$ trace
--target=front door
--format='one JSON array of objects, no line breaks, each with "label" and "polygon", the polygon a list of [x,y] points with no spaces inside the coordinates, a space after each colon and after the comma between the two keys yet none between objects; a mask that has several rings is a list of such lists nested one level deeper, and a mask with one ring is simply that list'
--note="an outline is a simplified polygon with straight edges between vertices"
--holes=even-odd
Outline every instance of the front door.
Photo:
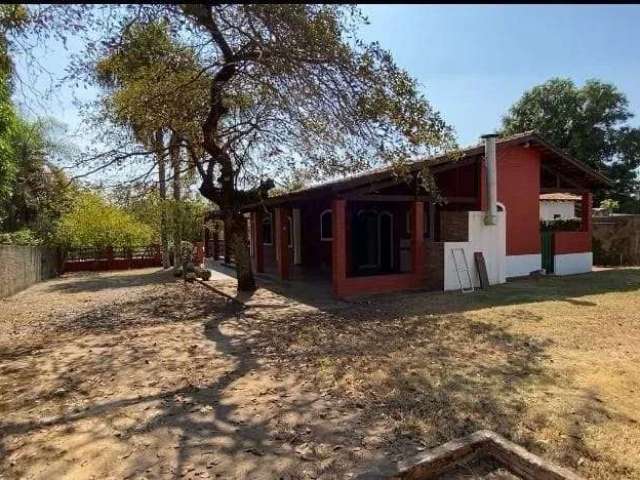
[{"label": "front door", "polygon": [[393,216],[388,212],[378,212],[374,210],[361,210],[353,217],[352,230],[352,254],[353,270],[356,275],[367,275],[393,271]]}]

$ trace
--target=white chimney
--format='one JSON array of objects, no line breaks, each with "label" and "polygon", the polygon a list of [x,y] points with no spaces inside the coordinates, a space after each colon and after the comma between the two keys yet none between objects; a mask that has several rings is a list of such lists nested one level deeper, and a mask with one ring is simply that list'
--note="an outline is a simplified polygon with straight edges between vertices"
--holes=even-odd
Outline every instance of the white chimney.
[{"label": "white chimney", "polygon": [[496,139],[498,135],[494,133],[481,136],[483,137],[485,149],[486,173],[486,189],[487,209],[484,222],[487,225],[496,225],[497,219],[497,176],[496,153]]}]

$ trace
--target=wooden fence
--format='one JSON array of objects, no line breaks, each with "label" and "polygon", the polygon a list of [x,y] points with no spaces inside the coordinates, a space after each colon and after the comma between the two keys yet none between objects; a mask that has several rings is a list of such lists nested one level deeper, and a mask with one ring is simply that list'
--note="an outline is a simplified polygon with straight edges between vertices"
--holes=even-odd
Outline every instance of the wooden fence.
[{"label": "wooden fence", "polygon": [[124,248],[107,248],[102,250],[93,248],[82,248],[66,251],[63,267],[63,272],[87,271],[123,270],[137,268],[145,268],[149,267],[162,266],[162,258],[160,246],[156,245],[128,249]]}]

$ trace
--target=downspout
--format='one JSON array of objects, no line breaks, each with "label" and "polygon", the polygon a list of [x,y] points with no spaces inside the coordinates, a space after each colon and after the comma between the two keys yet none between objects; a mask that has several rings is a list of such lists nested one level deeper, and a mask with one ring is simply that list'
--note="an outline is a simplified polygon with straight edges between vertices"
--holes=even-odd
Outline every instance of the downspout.
[{"label": "downspout", "polygon": [[496,150],[496,139],[498,135],[494,133],[481,136],[483,137],[485,149],[486,173],[487,210],[484,220],[485,225],[496,225],[497,219],[497,173]]}]

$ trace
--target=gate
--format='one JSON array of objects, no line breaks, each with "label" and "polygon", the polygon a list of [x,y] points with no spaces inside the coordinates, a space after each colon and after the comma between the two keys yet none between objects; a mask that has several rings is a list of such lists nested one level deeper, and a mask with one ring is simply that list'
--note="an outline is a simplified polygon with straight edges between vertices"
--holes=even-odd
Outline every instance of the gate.
[{"label": "gate", "polygon": [[549,231],[541,232],[541,258],[542,268],[545,269],[546,273],[554,273],[554,232]]}]

